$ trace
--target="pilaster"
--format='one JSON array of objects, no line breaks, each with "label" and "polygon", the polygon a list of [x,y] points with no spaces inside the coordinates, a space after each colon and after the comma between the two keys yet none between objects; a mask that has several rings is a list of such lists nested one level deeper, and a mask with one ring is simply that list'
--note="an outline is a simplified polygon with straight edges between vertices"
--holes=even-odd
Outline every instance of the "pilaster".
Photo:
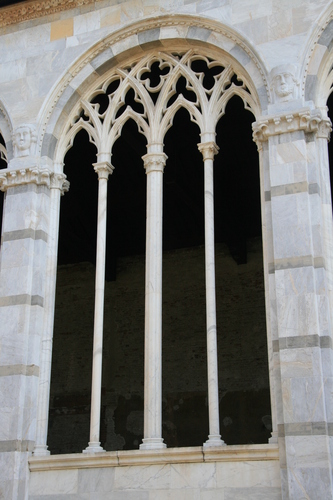
[{"label": "pilaster", "polygon": [[49,167],[42,164],[39,158],[27,155],[13,159],[8,168],[0,172],[0,189],[5,191],[2,243],[0,258],[0,314],[1,336],[0,363],[0,419],[2,423],[0,430],[0,470],[2,493],[6,499],[25,498],[27,489],[27,457],[33,450],[36,437],[37,405],[40,371],[40,354],[46,298],[46,278],[47,256],[49,242],[50,206],[50,188],[55,175]]},{"label": "pilaster", "polygon": [[263,210],[265,268],[268,272],[269,320],[269,335],[270,368],[275,400],[272,405],[276,410],[283,498],[332,498],[332,458],[330,446],[333,413],[331,400],[332,366],[331,310],[329,304],[328,262],[330,258],[329,246],[325,244],[326,234],[332,234],[332,213],[324,205],[331,204],[326,185],[328,169],[328,160],[320,160],[327,149],[327,136],[330,129],[330,121],[320,111],[307,108],[291,110],[290,102],[288,112],[264,117],[253,124],[253,134],[261,155],[265,204]]}]

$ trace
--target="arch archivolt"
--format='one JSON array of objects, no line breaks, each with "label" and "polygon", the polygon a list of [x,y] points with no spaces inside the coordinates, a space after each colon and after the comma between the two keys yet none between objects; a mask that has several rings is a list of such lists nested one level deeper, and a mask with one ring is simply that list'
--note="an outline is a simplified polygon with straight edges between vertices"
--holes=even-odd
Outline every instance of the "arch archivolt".
[{"label": "arch archivolt", "polygon": [[188,111],[191,121],[197,124],[201,134],[209,134],[214,137],[217,122],[225,112],[228,101],[235,95],[242,99],[245,107],[255,115],[259,114],[259,104],[250,91],[245,77],[235,70],[231,62],[223,62],[215,57],[203,55],[197,48],[175,52],[159,51],[149,51],[143,58],[131,60],[125,64],[112,70],[102,77],[97,84],[90,88],[71,112],[67,128],[61,136],[56,153],[56,162],[61,163],[66,153],[71,146],[77,133],[82,129],[86,130],[90,140],[96,147],[98,154],[111,152],[113,145],[120,135],[123,127],[127,120],[132,119],[136,122],[139,132],[145,136],[148,144],[163,144],[165,134],[172,125],[173,119],[178,110],[182,107]]}]

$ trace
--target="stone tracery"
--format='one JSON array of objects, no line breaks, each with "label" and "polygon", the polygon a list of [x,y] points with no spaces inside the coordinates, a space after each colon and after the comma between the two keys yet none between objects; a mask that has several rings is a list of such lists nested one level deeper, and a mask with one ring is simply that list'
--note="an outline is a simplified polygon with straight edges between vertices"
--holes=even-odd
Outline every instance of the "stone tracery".
[{"label": "stone tracery", "polygon": [[80,106],[73,114],[71,123],[58,149],[60,155],[64,155],[72,145],[76,133],[82,128],[86,129],[90,140],[100,152],[110,151],[120,134],[123,126],[128,119],[133,118],[137,124],[139,132],[146,136],[148,143],[162,143],[167,130],[172,126],[173,117],[180,107],[184,107],[188,112],[192,121],[198,125],[201,133],[214,131],[218,121],[224,113],[227,102],[236,94],[243,100],[245,109],[257,113],[257,105],[244,80],[234,70],[230,64],[222,66],[220,62],[201,54],[193,49],[183,53],[167,53],[149,54],[140,60],[121,68],[117,69],[84,99],[80,101]]},{"label": "stone tracery", "polygon": [[[219,427],[218,388],[217,363],[214,237],[213,160],[218,150],[215,140],[217,123],[224,113],[229,100],[234,96],[241,97],[245,109],[258,113],[258,105],[243,77],[237,74],[230,63],[222,65],[220,61],[203,55],[194,49],[182,52],[168,52],[149,53],[144,57],[114,70],[80,101],[71,114],[70,124],[59,142],[56,155],[58,164],[62,162],[65,154],[73,144],[76,134],[83,129],[88,133],[90,142],[96,146],[98,163],[111,165],[111,151],[127,120],[134,119],[139,132],[147,138],[147,154],[143,156],[147,177],[146,277],[145,375],[144,436],[140,449],[157,449],[165,447],[162,436],[161,391],[162,372],[161,367],[162,329],[161,317],[162,309],[162,224],[163,170],[167,158],[163,150],[163,142],[166,133],[172,125],[174,117],[180,108],[186,109],[192,122],[199,127],[201,138],[199,149],[203,156],[203,165],[205,173],[205,228],[207,339],[209,381],[208,385],[209,413],[209,435],[204,447],[224,445]],[[85,452],[103,452],[99,440],[100,391],[101,387],[100,372],[102,363],[100,359],[99,375],[93,378],[90,443]],[[105,272],[96,266],[96,285],[94,343],[99,343],[98,351],[102,349],[102,328],[95,326],[102,324],[104,294],[97,284],[97,277]],[[97,232],[105,236],[106,227],[99,217]],[[106,199],[106,179],[104,193],[99,203]]]}]

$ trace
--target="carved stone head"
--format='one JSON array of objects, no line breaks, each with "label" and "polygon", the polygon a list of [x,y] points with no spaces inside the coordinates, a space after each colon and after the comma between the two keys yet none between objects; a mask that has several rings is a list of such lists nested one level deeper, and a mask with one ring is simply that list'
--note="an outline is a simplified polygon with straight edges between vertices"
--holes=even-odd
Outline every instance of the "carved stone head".
[{"label": "carved stone head", "polygon": [[279,65],[272,69],[271,74],[271,89],[274,94],[274,102],[284,102],[289,101],[296,98],[296,91],[298,84],[295,74],[296,74],[296,67],[290,63],[285,65]]},{"label": "carved stone head", "polygon": [[13,141],[14,147],[15,157],[23,157],[32,154],[32,147],[37,141],[37,137],[36,130],[34,126],[29,124],[21,124],[15,131],[13,135]]}]

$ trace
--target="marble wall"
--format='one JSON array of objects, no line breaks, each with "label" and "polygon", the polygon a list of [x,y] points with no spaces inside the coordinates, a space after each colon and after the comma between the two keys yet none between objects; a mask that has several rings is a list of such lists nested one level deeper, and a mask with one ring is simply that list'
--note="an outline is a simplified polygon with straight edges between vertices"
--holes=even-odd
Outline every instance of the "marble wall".
[{"label": "marble wall", "polygon": [[[332,463],[332,433],[333,415],[332,392],[332,216],[328,177],[327,142],[331,128],[327,119],[326,104],[332,83],[333,3],[326,0],[259,1],[255,0],[179,0],[77,1],[69,8],[63,0],[37,1],[23,6],[0,8],[0,131],[6,143],[9,163],[7,172],[0,174],[0,187],[5,193],[1,247],[0,313],[0,464],[0,495],[7,499],[26,499],[30,488],[30,498],[88,498],[97,494],[104,498],[197,498],[208,500],[214,498],[333,498]],[[233,64],[250,89],[255,117],[254,136],[260,156],[265,285],[273,426],[272,447],[278,443],[280,475],[277,462],[247,461],[180,463],[149,464],[145,467],[123,463],[121,467],[87,468],[67,463],[57,472],[45,456],[44,470],[35,468],[31,460],[30,486],[27,458],[32,453],[37,433],[37,402],[43,392],[39,382],[50,348],[44,344],[46,327],[52,330],[53,310],[51,297],[56,277],[52,264],[57,247],[51,229],[56,227],[56,217],[50,216],[58,204],[49,202],[53,175],[59,174],[67,144],[58,145],[69,126],[69,116],[88,88],[97,84],[103,75],[129,57],[136,57],[148,50],[177,50],[184,47],[211,50],[227,64]],[[31,132],[31,145],[25,146],[23,130]],[[10,9],[21,9],[19,16]]]}]

